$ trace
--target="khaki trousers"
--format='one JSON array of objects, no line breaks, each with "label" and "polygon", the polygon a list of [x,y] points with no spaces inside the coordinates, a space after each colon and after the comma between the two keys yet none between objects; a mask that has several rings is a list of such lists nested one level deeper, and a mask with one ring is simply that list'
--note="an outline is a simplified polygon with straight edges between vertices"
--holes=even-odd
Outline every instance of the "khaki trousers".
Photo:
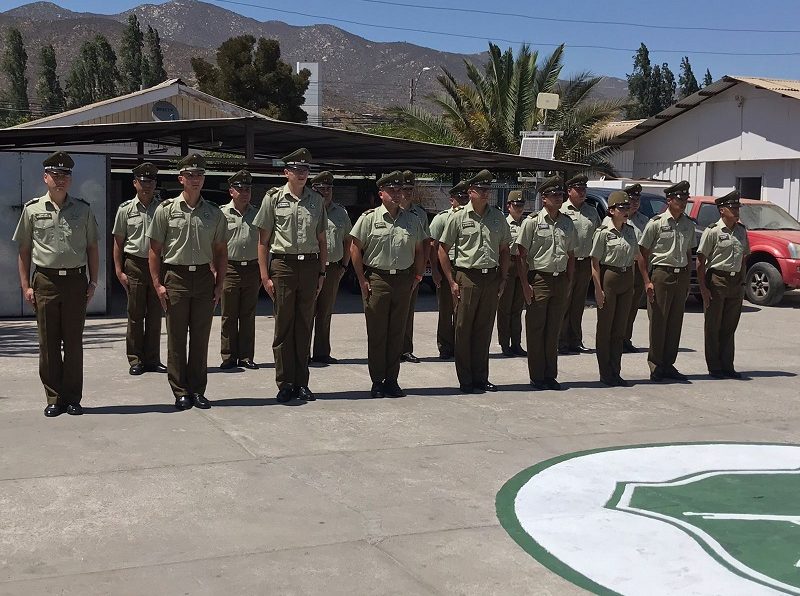
[{"label": "khaki trousers", "polygon": [[313,325],[314,331],[312,354],[312,358],[327,358],[331,355],[330,334],[330,328],[332,316],[337,296],[343,268],[340,262],[330,262],[326,268],[326,276],[321,290],[316,300]]},{"label": "khaki trousers", "polygon": [[221,298],[221,357],[223,362],[230,360],[254,359],[255,331],[255,318],[261,284],[258,262],[254,259],[243,266],[241,262],[229,260]]},{"label": "khaki trousers", "polygon": [[632,339],[632,336],[635,320],[640,309],[639,307],[644,290],[644,282],[637,265],[634,263],[634,281],[632,298],[626,324],[625,339],[629,341]]},{"label": "khaki trousers", "polygon": [[525,317],[529,375],[532,381],[542,381],[548,378],[556,378],[558,373],[557,364],[559,335],[564,316],[569,288],[569,283],[565,271],[556,276],[548,273],[528,271],[528,280],[533,289],[533,301],[527,308]]},{"label": "khaki trousers", "polygon": [[591,279],[591,258],[575,259],[575,268],[572,280],[568,287],[567,303],[559,339],[559,347],[564,348],[576,347],[582,343],[582,320],[585,308],[585,304],[589,283]]},{"label": "khaki trousers", "polygon": [[368,268],[367,278],[371,288],[371,294],[364,303],[368,343],[368,366],[370,377],[373,383],[388,381],[396,381],[399,375],[405,328],[410,302],[413,278],[412,268],[396,272],[393,276],[387,272]]},{"label": "khaki trousers", "polygon": [[437,346],[440,354],[454,355],[455,333],[455,327],[453,302],[451,291],[445,279],[443,279],[441,284],[436,290],[438,309],[437,334]]},{"label": "khaki trousers", "polygon": [[33,276],[33,284],[39,343],[39,375],[44,388],[48,404],[68,405],[80,403],[82,397],[83,375],[83,349],[82,338],[86,315],[88,282],[86,276],[86,267],[68,270],[68,276],[59,276],[57,271],[37,268]]},{"label": "khaki trousers", "polygon": [[[521,283],[517,275],[512,274],[507,281],[503,292],[499,299],[497,311],[497,321],[498,337],[501,348],[508,348],[514,346],[521,346],[522,320],[522,313],[524,305],[524,297]],[[516,273],[515,257],[512,257],[511,272]]]},{"label": "khaki trousers", "polygon": [[627,322],[634,289],[634,272],[630,267],[624,272],[619,272],[601,266],[601,284],[605,297],[605,305],[597,310],[596,345],[596,354],[601,380],[611,382],[621,375],[621,362]]},{"label": "khaki trousers", "polygon": [[301,260],[286,258],[277,258],[274,254],[270,263],[270,275],[273,280],[275,291],[275,332],[273,346],[277,386],[281,389],[285,386],[292,385],[297,387],[308,386],[309,378],[309,357],[317,286],[319,278],[320,264],[318,258],[308,258]]},{"label": "khaki trousers", "polygon": [[479,386],[488,382],[489,370],[489,351],[497,308],[500,277],[497,267],[483,273],[478,269],[457,269],[455,279],[460,287],[461,297],[456,307],[455,318],[455,361],[457,377],[460,385]]},{"label": "khaki trousers", "polygon": [[[166,315],[168,344],[168,379],[175,398],[196,393],[204,395],[207,385],[207,360],[209,339],[213,316],[213,292],[215,281],[209,265],[196,265],[196,271],[190,271],[188,266],[165,265],[164,284],[167,290],[168,306]],[[187,353],[187,333],[188,335],[188,356]]]},{"label": "khaki trousers", "polygon": [[162,308],[152,283],[147,258],[126,254],[124,258],[123,269],[128,279],[127,304],[128,319],[126,337],[126,348],[128,361],[131,366],[139,364],[147,367],[161,364],[160,349],[162,314]]},{"label": "khaki trousers", "polygon": [[677,357],[679,346],[686,300],[688,296],[690,277],[689,266],[685,267],[676,273],[672,267],[660,267],[654,267],[650,277],[654,286],[655,298],[653,303],[648,302],[648,314],[650,319],[648,364],[652,372],[664,372],[673,367]]},{"label": "khaki trousers", "polygon": [[726,272],[707,271],[706,282],[711,294],[711,301],[704,315],[705,357],[709,371],[734,371],[734,354],[735,350],[734,337],[740,318],[744,294],[743,269],[733,276]]}]

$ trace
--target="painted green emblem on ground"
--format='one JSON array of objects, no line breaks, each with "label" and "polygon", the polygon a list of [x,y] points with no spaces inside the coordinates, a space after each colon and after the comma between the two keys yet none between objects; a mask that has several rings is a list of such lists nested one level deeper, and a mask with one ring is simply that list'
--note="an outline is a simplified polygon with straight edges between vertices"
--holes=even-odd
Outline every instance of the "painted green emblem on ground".
[{"label": "painted green emblem on ground", "polygon": [[800,446],[730,443],[633,446],[568,454],[533,466],[509,480],[497,495],[497,515],[513,539],[544,565],[577,585],[598,593],[665,594],[690,592],[696,594],[800,594]]}]

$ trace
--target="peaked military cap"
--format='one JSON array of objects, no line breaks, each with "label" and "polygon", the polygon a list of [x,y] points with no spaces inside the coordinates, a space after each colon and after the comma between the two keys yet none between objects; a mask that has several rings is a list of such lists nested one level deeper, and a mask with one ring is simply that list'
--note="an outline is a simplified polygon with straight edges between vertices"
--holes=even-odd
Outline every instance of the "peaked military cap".
[{"label": "peaked military cap", "polygon": [[298,166],[303,166],[301,165],[309,166],[312,158],[310,151],[305,148],[301,148],[283,157],[282,160],[287,167]]},{"label": "peaked military cap", "polygon": [[186,156],[178,162],[178,172],[190,171],[205,172],[206,163],[204,157],[196,153],[194,153]]},{"label": "peaked military cap", "polygon": [[378,179],[377,184],[378,188],[389,187],[402,187],[404,182],[404,177],[402,172],[398,170],[389,173],[385,175]]},{"label": "peaked military cap", "polygon": [[489,170],[484,169],[474,176],[466,181],[468,187],[474,186],[484,188],[490,188],[492,180],[493,182],[494,177]]},{"label": "peaked military cap", "polygon": [[564,183],[561,177],[556,175],[545,179],[539,184],[538,191],[541,195],[554,190],[564,192]]},{"label": "peaked military cap", "polygon": [[153,164],[149,162],[144,162],[144,163],[137,165],[132,171],[134,178],[140,180],[156,180],[158,172],[158,168]]},{"label": "peaked military cap", "polygon": [[721,197],[715,199],[715,204],[719,207],[740,207],[740,193],[735,190]]},{"label": "peaked military cap", "polygon": [[628,194],[634,194],[641,193],[642,191],[642,185],[638,183],[635,183],[635,184],[627,186],[622,190]]},{"label": "peaked military cap", "polygon": [[248,170],[242,169],[234,174],[228,179],[228,183],[230,186],[239,188],[244,187],[248,187],[252,185],[252,176]]},{"label": "peaked military cap", "polygon": [[466,194],[468,190],[468,186],[466,181],[461,181],[449,190],[449,195],[453,196],[462,194]]},{"label": "peaked military cap", "polygon": [[514,190],[509,193],[507,201],[509,203],[524,203],[525,199],[523,198],[521,190]]},{"label": "peaked military cap", "polygon": [[410,170],[405,170],[402,172],[404,180],[404,186],[413,186],[415,182],[415,174]]},{"label": "peaked military cap", "polygon": [[630,198],[627,192],[618,190],[610,193],[608,199],[608,207],[615,207],[622,204],[630,204]]},{"label": "peaked military cap", "polygon": [[53,153],[44,160],[43,164],[45,171],[59,171],[67,173],[71,173],[71,171],[74,166],[74,161],[68,153],[61,151]]},{"label": "peaked military cap", "polygon": [[588,176],[584,174],[578,174],[569,178],[566,182],[566,186],[568,187],[576,185],[583,185],[587,184],[588,180]]},{"label": "peaked military cap", "polygon": [[673,185],[665,189],[664,192],[665,196],[678,195],[684,194],[688,195],[690,187],[690,183],[684,180]]},{"label": "peaked military cap", "polygon": [[323,171],[312,177],[311,182],[312,186],[332,186],[334,181],[334,175],[329,171]]}]

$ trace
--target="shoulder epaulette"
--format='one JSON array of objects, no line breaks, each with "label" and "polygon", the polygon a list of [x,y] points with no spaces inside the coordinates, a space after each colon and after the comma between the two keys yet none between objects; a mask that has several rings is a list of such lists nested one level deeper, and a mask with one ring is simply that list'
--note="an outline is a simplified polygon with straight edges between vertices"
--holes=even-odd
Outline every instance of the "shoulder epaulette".
[{"label": "shoulder epaulette", "polygon": [[453,213],[461,211],[464,208],[461,206],[457,206],[453,208]]},{"label": "shoulder epaulette", "polygon": [[694,218],[690,216],[686,215],[686,217],[696,225],[697,224],[697,220]]},{"label": "shoulder epaulette", "polygon": [[598,227],[599,232],[600,231],[609,229],[606,224],[602,224],[602,225]]},{"label": "shoulder epaulette", "polygon": [[538,212],[533,212],[527,216],[529,217],[527,218],[534,219],[538,216]]},{"label": "shoulder epaulette", "polygon": [[651,221],[657,221],[661,218],[661,214],[660,214],[653,216],[651,219]]},{"label": "shoulder epaulette", "polygon": [[174,200],[171,198],[167,198],[160,202],[158,206],[160,207],[164,206],[168,206]]},{"label": "shoulder epaulette", "polygon": [[89,206],[89,204],[86,200],[76,197],[70,197],[72,198],[79,202],[80,202],[88,206]]},{"label": "shoulder epaulette", "polygon": [[495,205],[493,207],[502,213],[503,213],[502,209],[499,206]]},{"label": "shoulder epaulette", "polygon": [[363,212],[362,215],[364,215],[369,214],[374,212],[376,210],[373,208],[371,209],[369,209]]},{"label": "shoulder epaulette", "polygon": [[266,194],[271,197],[280,192],[280,191],[282,187],[274,187],[270,189],[269,189]]},{"label": "shoulder epaulette", "polygon": [[25,206],[29,206],[37,203],[40,199],[39,197],[26,201]]},{"label": "shoulder epaulette", "polygon": [[741,226],[746,229],[747,229],[745,225],[740,221],[736,223],[738,224],[737,225]]},{"label": "shoulder epaulette", "polygon": [[130,200],[123,201],[119,206],[119,208],[125,207],[131,204],[133,200],[134,199],[128,199]]},{"label": "shoulder epaulette", "polygon": [[451,209],[447,209],[438,212],[437,215],[440,215],[448,213],[450,210]]},{"label": "shoulder epaulette", "polygon": [[716,227],[718,222],[713,222],[707,226],[708,229],[712,229]]}]

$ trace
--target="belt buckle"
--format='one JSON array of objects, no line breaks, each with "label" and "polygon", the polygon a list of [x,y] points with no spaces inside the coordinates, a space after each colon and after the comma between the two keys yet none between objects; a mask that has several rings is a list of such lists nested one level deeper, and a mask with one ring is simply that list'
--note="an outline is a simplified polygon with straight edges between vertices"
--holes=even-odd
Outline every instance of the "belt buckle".
[{"label": "belt buckle", "polygon": [[587,258],[585,257],[577,257],[575,258],[579,261],[585,260]]},{"label": "belt buckle", "polygon": [[731,277],[734,276],[735,276],[736,272],[734,271],[730,271],[729,274]]},{"label": "belt buckle", "polygon": [[481,269],[481,273],[484,274],[488,273],[488,269]]},{"label": "belt buckle", "polygon": [[389,272],[390,275],[393,275],[397,273],[397,270],[395,269],[390,269]]},{"label": "belt buckle", "polygon": [[305,259],[305,255],[303,254],[298,254],[297,256],[297,260],[301,261]]},{"label": "belt buckle", "polygon": [[189,265],[188,268],[189,271],[192,272],[196,271],[197,270],[197,266],[195,265]]},{"label": "belt buckle", "polygon": [[622,272],[626,272],[628,268],[627,266],[623,267],[621,269]]},{"label": "belt buckle", "polygon": [[67,275],[67,271],[65,269],[62,269],[58,270],[58,275],[61,276],[65,276]]},{"label": "belt buckle", "polygon": [[553,277],[557,277],[559,274],[559,272],[553,272],[552,275]]},{"label": "belt buckle", "polygon": [[326,261],[326,267],[330,265],[330,262],[328,261]]},{"label": "belt buckle", "polygon": [[677,268],[677,267],[673,269],[673,273],[679,273],[681,272],[681,268]]},{"label": "belt buckle", "polygon": [[241,266],[245,266],[249,263],[246,261],[242,261],[240,262]]}]

